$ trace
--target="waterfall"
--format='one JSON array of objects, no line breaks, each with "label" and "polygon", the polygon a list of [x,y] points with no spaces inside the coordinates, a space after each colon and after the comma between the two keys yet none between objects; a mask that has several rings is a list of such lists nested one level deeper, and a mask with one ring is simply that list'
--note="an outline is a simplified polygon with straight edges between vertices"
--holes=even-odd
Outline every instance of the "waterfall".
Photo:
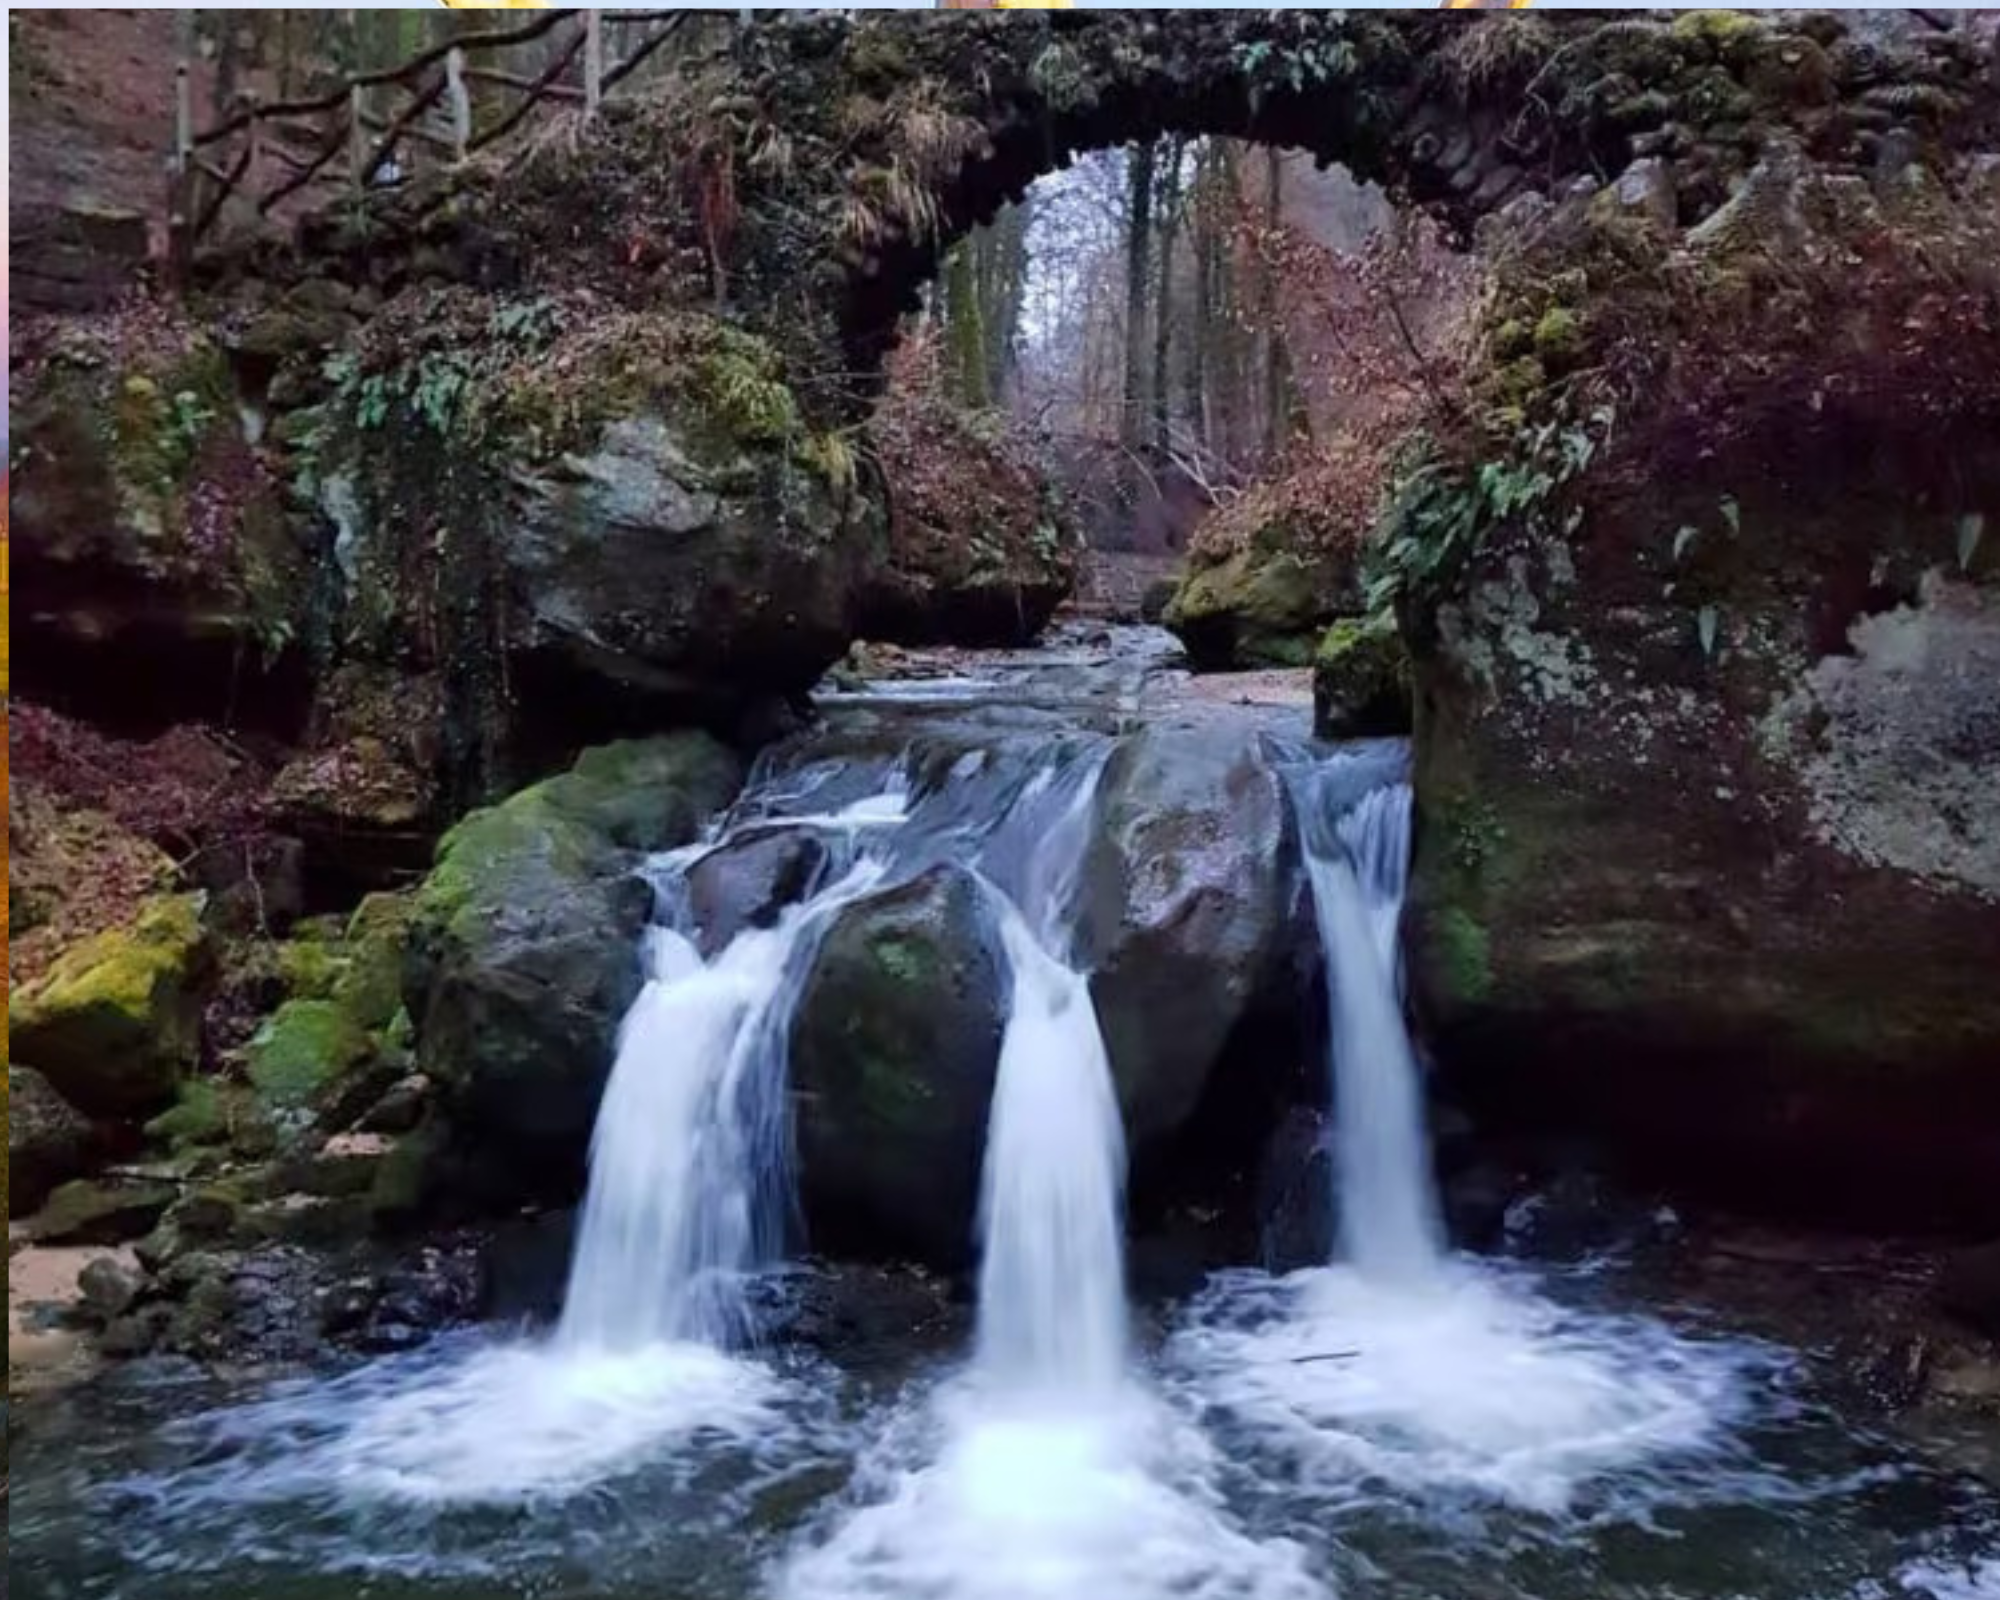
[{"label": "waterfall", "polygon": [[686,1341],[728,1349],[754,1332],[745,1294],[754,1270],[771,1263],[779,1252],[791,1192],[785,1102],[788,1025],[817,940],[835,910],[871,888],[883,874],[879,863],[863,861],[821,893],[786,911],[772,928],[746,930],[706,964],[685,934],[657,925],[646,934],[647,984],[621,1024],[617,1057],[600,1106],[591,1148],[589,1185],[558,1336],[565,1345],[628,1351],[661,1341]]},{"label": "waterfall", "polygon": [[1368,1484],[1419,1497],[1444,1487],[1555,1514],[1567,1508],[1586,1481],[1716,1451],[1741,1394],[1736,1354],[1683,1340],[1643,1318],[1578,1313],[1544,1296],[1531,1276],[1445,1253],[1427,1142],[1420,1077],[1402,1015],[1397,937],[1410,857],[1412,798],[1400,765],[1387,769],[1380,747],[1349,746],[1289,773],[1326,968],[1341,1261],[1273,1281],[1254,1274],[1221,1275],[1197,1302],[1174,1342],[1172,1361],[1249,1438],[1286,1456],[1288,1470],[1341,1496]]},{"label": "waterfall", "polygon": [[[1031,836],[1013,896],[996,890],[1001,935],[1014,980],[991,1104],[982,1187],[978,1357],[982,1373],[1009,1390],[1110,1391],[1123,1377],[1127,1355],[1121,1212],[1125,1157],[1120,1113],[1087,978],[1063,960],[1096,786],[1094,763],[1073,779],[1065,796],[1051,768],[1018,808]],[[1045,826],[1036,801],[1051,791],[1060,810]]]},{"label": "waterfall", "polygon": [[1378,787],[1329,816],[1342,799],[1326,768],[1318,768],[1295,788],[1307,810],[1302,830],[1308,873],[1326,969],[1337,1159],[1338,1211],[1343,1251],[1359,1270],[1385,1278],[1417,1279],[1435,1270],[1442,1255],[1420,1080],[1401,1012],[1398,927],[1406,885],[1412,808],[1410,788],[1401,782]]},{"label": "waterfall", "polygon": [[775,1590],[781,1600],[1149,1600],[1168,1594],[1206,1600],[1329,1600],[1293,1542],[1247,1535],[1222,1508],[1219,1458],[1201,1432],[1140,1378],[1129,1358],[1122,1230],[1125,1153],[1120,1110],[1086,974],[1078,969],[1070,935],[1103,753],[1065,767],[1053,760],[1014,798],[981,859],[1013,980],[994,1087],[982,1177],[977,1343],[972,1366],[931,1393],[920,1419],[906,1416],[856,1468],[868,1500],[782,1567]]},{"label": "waterfall", "polygon": [[1013,968],[1013,995],[995,1084],[984,1169],[978,1358],[983,1372],[1011,1390],[1046,1387],[1103,1392],[1119,1383],[1125,1368],[1125,1317],[1121,1227],[1124,1150],[1118,1106],[1086,978],[1046,952],[1018,914],[1005,914],[1002,939]]}]

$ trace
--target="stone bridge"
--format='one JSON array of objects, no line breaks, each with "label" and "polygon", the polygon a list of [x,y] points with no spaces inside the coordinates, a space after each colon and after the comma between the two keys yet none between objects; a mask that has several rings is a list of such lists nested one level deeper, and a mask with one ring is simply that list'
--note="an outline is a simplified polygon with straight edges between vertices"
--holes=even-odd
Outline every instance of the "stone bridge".
[{"label": "stone bridge", "polygon": [[[1823,168],[1868,172],[1920,159],[1944,171],[1954,150],[1991,144],[2000,71],[1992,41],[1971,29],[1936,31],[1905,14],[1563,13],[1226,11],[1197,13],[960,14],[948,23],[910,12],[780,19],[749,29],[729,58],[641,103],[614,107],[567,152],[377,200],[374,227],[333,219],[306,231],[306,257],[349,254],[351,269],[391,289],[408,272],[467,276],[494,285],[579,272],[642,303],[690,289],[792,345],[807,378],[871,374],[949,244],[1081,152],[1165,133],[1229,135],[1303,150],[1453,218],[1462,232],[1526,191],[1552,192],[1579,174],[1606,181],[1645,156],[1666,164],[1680,224],[1701,220],[1772,141],[1792,142]],[[407,255],[385,247],[401,236],[418,241]]]}]

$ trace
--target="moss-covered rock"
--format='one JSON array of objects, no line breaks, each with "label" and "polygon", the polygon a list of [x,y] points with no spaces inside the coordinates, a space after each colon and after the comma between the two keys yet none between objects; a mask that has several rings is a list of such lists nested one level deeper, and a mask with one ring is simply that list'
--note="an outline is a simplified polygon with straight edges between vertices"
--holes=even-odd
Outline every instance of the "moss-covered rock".
[{"label": "moss-covered rock", "polygon": [[885,1242],[938,1263],[960,1262],[971,1248],[981,1156],[1011,979],[981,884],[964,869],[939,865],[906,883],[865,897],[840,911],[825,936],[794,1015],[790,1058],[802,1185],[824,1243],[859,1237],[878,1250]]},{"label": "moss-covered rock", "polygon": [[253,1092],[241,1085],[212,1078],[189,1078],[179,1085],[173,1105],[145,1123],[145,1136],[180,1157],[199,1151],[231,1151],[252,1158],[270,1153],[271,1135],[266,1117]]},{"label": "moss-covered rock", "polygon": [[179,1192],[174,1185],[144,1180],[108,1179],[101,1181],[79,1179],[62,1184],[51,1194],[32,1222],[32,1236],[37,1243],[49,1245],[112,1245],[140,1238],[152,1230]]},{"label": "moss-covered rock", "polygon": [[1410,669],[1408,654],[1393,616],[1379,615],[1367,618],[1345,619],[1332,625],[1323,636],[1313,662],[1314,728],[1319,737],[1333,740],[1407,734],[1411,728]]},{"label": "moss-covered rock", "polygon": [[15,608],[61,641],[99,648],[124,636],[150,647],[163,670],[170,650],[184,651],[173,667],[184,674],[235,649],[247,650],[252,671],[302,632],[307,556],[284,512],[280,486],[245,433],[229,362],[213,338],[194,325],[157,314],[90,324],[15,381],[12,411],[10,514]]},{"label": "moss-covered rock", "polygon": [[[1569,471],[1549,492],[1484,504],[1462,566],[1405,609],[1416,657],[1418,838],[1410,911],[1414,981],[1446,1071],[1489,1114],[1595,1130],[1679,1180],[1737,1201],[1864,1225],[2000,1226],[2000,1002],[1990,976],[2000,947],[2000,738],[1991,686],[2000,670],[1999,560],[1986,536],[2000,509],[2000,323],[1979,309],[2000,243],[1995,211],[1914,177],[1881,195],[1779,149],[1694,228],[1628,227],[1617,209],[1585,202],[1495,255],[1494,327],[1472,389],[1499,402],[1511,340],[1560,305],[1588,363],[1505,398],[1459,482],[1532,483],[1538,441],[1575,438]],[[1697,15],[1674,25],[1691,52],[1729,62],[1767,37],[1761,23]]]},{"label": "moss-covered rock", "polygon": [[369,1034],[339,1002],[331,999],[303,999],[286,1002],[258,1031],[247,1050],[249,1078],[262,1100],[280,1115],[300,1113],[372,1053]]},{"label": "moss-covered rock", "polygon": [[131,1116],[156,1108],[171,1098],[180,1075],[193,1063],[198,1045],[201,993],[209,958],[198,894],[157,898],[132,924],[103,933],[66,953],[43,979],[12,998],[9,1017],[10,1055],[44,1073],[63,1098],[88,1114],[103,1117]]},{"label": "moss-covered rock", "polygon": [[53,1187],[88,1170],[95,1144],[89,1122],[57,1094],[40,1073],[10,1065],[7,1070],[5,1110],[8,1146],[8,1169],[5,1181],[9,1216],[36,1211]]},{"label": "moss-covered rock", "polygon": [[437,1086],[452,1133],[450,1157],[466,1166],[460,1197],[469,1203],[573,1192],[599,1096],[612,1060],[615,1029],[641,983],[635,943],[651,906],[650,890],[633,872],[644,854],[688,842],[738,788],[741,766],[722,747],[698,734],[602,746],[583,755],[573,769],[463,820],[440,843],[436,868],[416,894],[405,993],[416,1027],[418,1063]]},{"label": "moss-covered rock", "polygon": [[[319,501],[341,552],[333,630],[346,662],[320,747],[285,774],[283,799],[303,815],[393,833],[432,811],[438,796],[486,796],[574,752],[583,739],[691,719],[720,723],[762,696],[803,692],[851,641],[856,586],[874,551],[877,506],[848,439],[811,426],[770,343],[705,313],[656,306],[642,314],[588,297],[503,298],[454,289],[398,301],[336,365],[341,377],[307,440]],[[401,728],[381,722],[366,680],[388,667],[427,686]]]},{"label": "moss-covered rock", "polygon": [[1196,670],[1266,667],[1302,667],[1311,663],[1319,632],[1347,598],[1310,557],[1287,545],[1285,536],[1276,534],[1256,544],[1246,545],[1211,565],[1192,564],[1160,620],[1180,637]]},{"label": "moss-covered rock", "polygon": [[966,410],[950,401],[939,382],[896,384],[871,419],[868,433],[884,480],[887,505],[885,551],[862,585],[856,624],[866,639],[908,644],[946,643],[970,646],[1023,643],[1037,636],[1074,586],[1082,537],[1050,482],[1007,432],[1003,418]]}]

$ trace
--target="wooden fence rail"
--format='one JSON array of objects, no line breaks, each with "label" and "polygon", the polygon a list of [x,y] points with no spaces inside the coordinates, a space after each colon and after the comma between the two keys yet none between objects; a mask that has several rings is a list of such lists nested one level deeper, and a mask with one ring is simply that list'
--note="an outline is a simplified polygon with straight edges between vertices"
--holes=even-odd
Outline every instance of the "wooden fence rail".
[{"label": "wooden fence rail", "polygon": [[[699,12],[569,10],[546,10],[517,25],[461,35],[427,48],[397,65],[354,74],[320,95],[261,103],[253,99],[206,130],[193,125],[190,63],[184,59],[175,66],[175,141],[169,164],[169,234],[174,265],[184,270],[233,197],[248,196],[260,218],[331,171],[344,154],[347,182],[358,191],[416,168],[416,151],[430,151],[440,163],[457,163],[513,133],[539,107],[564,103],[593,118],[609,95]],[[474,85],[517,98],[511,106],[477,127],[473,113]],[[570,35],[539,70],[522,70],[525,48],[564,28]],[[609,29],[629,39],[625,49],[606,49]],[[629,30],[644,25],[656,30],[631,40]],[[374,109],[386,93],[389,108]]]}]

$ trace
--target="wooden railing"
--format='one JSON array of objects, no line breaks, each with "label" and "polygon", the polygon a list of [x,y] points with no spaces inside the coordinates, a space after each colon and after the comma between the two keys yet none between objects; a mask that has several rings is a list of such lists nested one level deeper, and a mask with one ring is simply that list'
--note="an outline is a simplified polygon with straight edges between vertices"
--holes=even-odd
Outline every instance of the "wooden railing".
[{"label": "wooden railing", "polygon": [[[540,107],[569,104],[588,117],[697,12],[555,9],[511,26],[463,35],[425,49],[399,65],[356,74],[320,95],[265,103],[252,100],[205,130],[193,126],[190,63],[177,63],[175,82],[175,143],[170,162],[169,233],[174,263],[184,268],[234,197],[248,198],[261,218],[314,183],[346,183],[357,191],[406,176],[426,164],[458,163],[514,133]],[[561,30],[569,36],[536,72],[517,70],[527,47]],[[475,126],[472,93],[480,85],[515,102]],[[629,41],[624,49],[607,51],[607,37]]]}]

